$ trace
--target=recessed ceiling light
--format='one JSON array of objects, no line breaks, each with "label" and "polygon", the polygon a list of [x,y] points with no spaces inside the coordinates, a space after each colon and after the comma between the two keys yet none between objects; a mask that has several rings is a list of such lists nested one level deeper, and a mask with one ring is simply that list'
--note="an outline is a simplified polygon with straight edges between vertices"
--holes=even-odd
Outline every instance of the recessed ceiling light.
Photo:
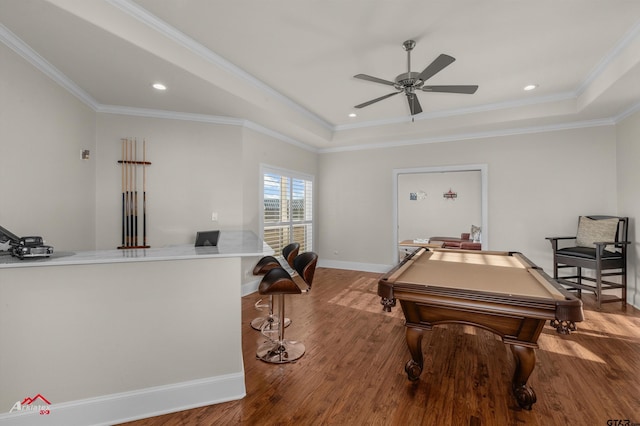
[{"label": "recessed ceiling light", "polygon": [[355,113],[351,113],[350,112],[349,117],[353,118],[357,117],[357,114]]},{"label": "recessed ceiling light", "polygon": [[539,86],[536,84],[531,84],[524,87],[525,92],[526,91],[530,91],[535,89]]},{"label": "recessed ceiling light", "polygon": [[161,83],[155,83],[151,86],[155,89],[161,91],[163,91],[167,89],[165,85]]}]

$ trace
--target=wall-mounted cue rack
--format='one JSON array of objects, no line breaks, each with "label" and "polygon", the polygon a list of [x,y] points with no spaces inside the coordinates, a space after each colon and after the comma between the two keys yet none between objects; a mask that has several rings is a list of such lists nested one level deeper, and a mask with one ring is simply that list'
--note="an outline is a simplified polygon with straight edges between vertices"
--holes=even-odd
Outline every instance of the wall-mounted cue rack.
[{"label": "wall-mounted cue rack", "polygon": [[[147,244],[147,217],[146,194],[146,167],[152,164],[146,160],[146,140],[142,140],[142,161],[138,161],[138,143],[136,139],[121,138],[122,146],[122,160],[117,162],[122,165],[121,173],[122,181],[122,244],[117,249],[138,249],[151,247]],[[142,228],[139,227],[139,212],[141,212],[142,220]],[[139,183],[138,176],[138,172],[141,167],[141,178]],[[141,209],[139,209],[139,203],[140,195],[142,198]],[[139,192],[140,184],[142,190]]]}]

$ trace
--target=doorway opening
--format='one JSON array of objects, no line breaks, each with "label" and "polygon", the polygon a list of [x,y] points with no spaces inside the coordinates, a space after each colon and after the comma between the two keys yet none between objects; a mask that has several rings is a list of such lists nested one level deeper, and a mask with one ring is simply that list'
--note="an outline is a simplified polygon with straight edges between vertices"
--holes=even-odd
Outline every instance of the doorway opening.
[{"label": "doorway opening", "polygon": [[397,258],[398,243],[403,240],[423,240],[436,236],[460,237],[460,233],[470,233],[472,225],[480,227],[480,239],[483,250],[489,250],[487,196],[488,192],[487,183],[488,166],[484,164],[462,165],[398,169],[393,170],[393,214],[394,230],[393,259]]}]

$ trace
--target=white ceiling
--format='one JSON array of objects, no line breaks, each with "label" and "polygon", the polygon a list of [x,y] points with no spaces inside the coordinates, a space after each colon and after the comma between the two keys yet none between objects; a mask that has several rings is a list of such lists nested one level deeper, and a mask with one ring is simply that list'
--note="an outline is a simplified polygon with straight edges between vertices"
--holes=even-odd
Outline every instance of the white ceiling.
[{"label": "white ceiling", "polygon": [[[217,122],[237,122],[322,151],[446,140],[614,123],[640,108],[640,0],[561,0],[83,0],[0,0],[0,39],[99,111],[168,116]],[[456,61],[429,80],[427,84],[479,84],[479,90],[473,95],[418,92],[424,112],[411,119],[405,96],[395,96],[356,111],[353,106],[394,91],[392,87],[352,78],[358,72],[389,80],[407,71],[407,58],[401,44],[409,38],[418,42],[411,56],[412,71],[420,72],[442,52],[455,57]],[[156,80],[165,83],[169,90],[159,93],[150,87]],[[528,93],[522,89],[531,82],[540,87]]]}]

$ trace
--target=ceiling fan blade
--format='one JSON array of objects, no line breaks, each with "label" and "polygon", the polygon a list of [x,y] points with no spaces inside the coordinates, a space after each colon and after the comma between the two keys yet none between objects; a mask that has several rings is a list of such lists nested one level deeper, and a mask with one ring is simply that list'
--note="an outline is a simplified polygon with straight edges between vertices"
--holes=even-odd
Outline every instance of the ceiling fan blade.
[{"label": "ceiling fan blade", "polygon": [[361,104],[355,106],[354,108],[362,108],[372,104],[390,97],[399,93],[402,93],[400,92],[393,92],[395,93],[388,94]]},{"label": "ceiling fan blade", "polygon": [[356,78],[361,79],[382,84],[394,86],[395,84],[396,83],[390,81],[371,76],[364,74],[358,74],[353,77]]},{"label": "ceiling fan blade", "polygon": [[445,54],[440,54],[432,63],[423,70],[418,77],[420,80],[425,81],[427,80],[455,61],[455,58]]},{"label": "ceiling fan blade", "polygon": [[436,86],[424,86],[420,89],[426,92],[438,92],[449,93],[470,94],[474,94],[479,87],[476,85],[440,85]]},{"label": "ceiling fan blade", "polygon": [[418,114],[422,112],[422,109],[420,104],[418,98],[415,93],[408,93],[406,94],[411,114],[412,116]]}]

